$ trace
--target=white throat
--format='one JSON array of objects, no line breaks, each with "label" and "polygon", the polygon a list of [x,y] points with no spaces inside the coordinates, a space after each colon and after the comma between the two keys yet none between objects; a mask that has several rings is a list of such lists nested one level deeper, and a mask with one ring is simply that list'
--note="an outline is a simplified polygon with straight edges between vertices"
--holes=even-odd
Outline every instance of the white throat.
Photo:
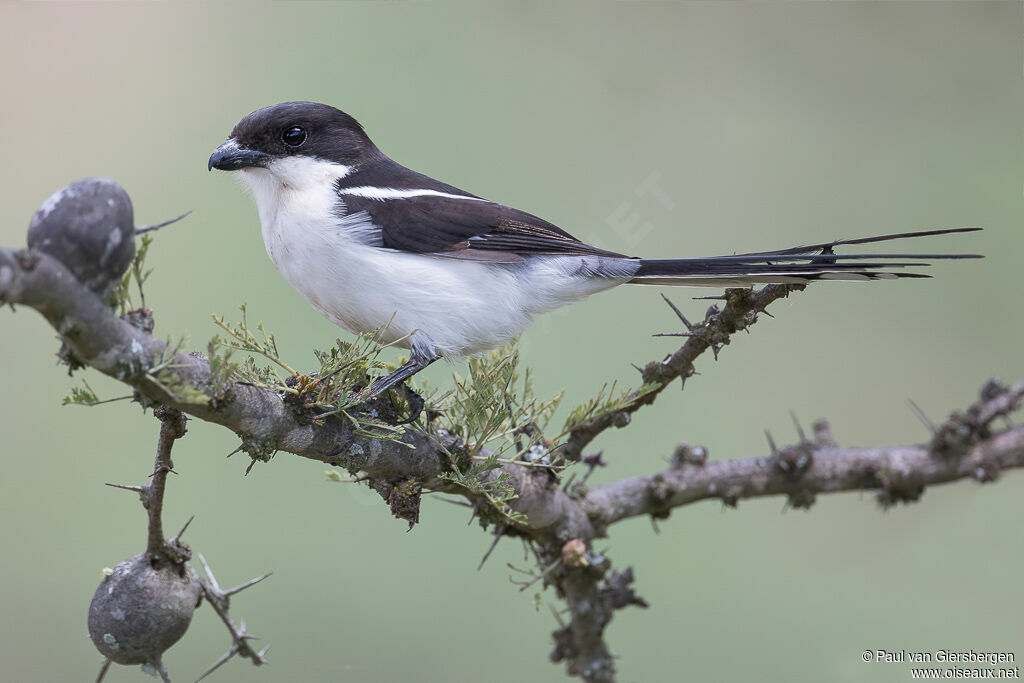
[{"label": "white throat", "polygon": [[250,191],[254,198],[266,239],[268,225],[274,222],[275,216],[288,204],[290,209],[306,213],[309,217],[335,215],[338,198],[335,187],[336,181],[347,176],[353,169],[349,166],[310,157],[294,156],[274,160],[265,168],[254,167],[242,169],[238,175],[241,181]]}]

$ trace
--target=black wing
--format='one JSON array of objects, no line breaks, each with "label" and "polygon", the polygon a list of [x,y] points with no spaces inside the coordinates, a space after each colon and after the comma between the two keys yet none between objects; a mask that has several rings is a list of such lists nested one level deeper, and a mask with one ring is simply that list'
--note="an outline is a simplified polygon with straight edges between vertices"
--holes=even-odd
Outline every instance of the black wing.
[{"label": "black wing", "polygon": [[[380,246],[413,253],[432,253],[460,258],[516,261],[520,256],[532,254],[557,254],[623,256],[581,242],[565,231],[550,223],[528,213],[483,199],[405,168],[386,158],[342,179],[337,186],[348,213],[366,211],[381,233]],[[424,190],[456,196],[450,197],[430,194],[400,198],[380,199],[345,192],[360,192],[355,188],[374,188],[411,191]]]}]

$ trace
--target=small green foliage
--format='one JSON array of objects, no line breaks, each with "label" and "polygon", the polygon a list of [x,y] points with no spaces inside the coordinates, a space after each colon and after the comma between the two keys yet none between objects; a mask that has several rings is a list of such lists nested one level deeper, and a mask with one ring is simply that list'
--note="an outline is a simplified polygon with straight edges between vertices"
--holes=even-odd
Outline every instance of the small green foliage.
[{"label": "small green foliage", "polygon": [[[547,451],[552,444],[544,439],[543,433],[563,394],[544,400],[536,398],[530,371],[519,372],[519,350],[513,345],[469,361],[469,376],[464,379],[456,376],[453,389],[438,405],[439,416],[433,424],[461,437],[472,459],[472,464],[468,469],[460,468],[452,454],[448,454],[451,471],[440,476],[484,499],[489,505],[487,510],[478,508],[482,523],[525,525],[527,519],[508,505],[518,497],[507,472],[493,473],[503,465],[512,461],[525,466],[535,466],[557,471],[565,465],[557,460],[532,460],[525,456],[536,446]],[[515,457],[507,457],[507,451],[514,447]],[[496,513],[492,519],[488,512]]]},{"label": "small green foliage", "polygon": [[69,394],[63,398],[62,405],[67,405],[71,404],[91,406],[100,402],[100,398],[88,383],[83,380],[83,387],[72,387]]},{"label": "small green foliage", "polygon": [[[535,397],[531,371],[519,372],[519,354],[517,346],[513,345],[469,361],[469,377],[465,379],[455,376],[453,389],[440,403],[438,425],[461,437],[474,458],[483,448],[489,448],[499,457],[514,445],[519,456],[538,444],[544,444],[543,432],[562,399],[562,392],[544,401]],[[523,443],[522,436],[529,438]]]},{"label": "small green foliage", "polygon": [[[623,411],[642,397],[659,388],[658,384],[647,384],[637,389],[617,392],[614,384],[602,388],[598,395],[571,411],[561,432],[549,440],[543,435],[563,394],[544,400],[536,399],[529,370],[519,373],[519,356],[516,347],[512,346],[469,361],[469,376],[464,379],[455,377],[454,388],[437,406],[438,417],[432,424],[460,436],[472,460],[470,468],[460,468],[448,452],[451,471],[441,475],[445,480],[462,487],[485,502],[485,506],[477,505],[477,511],[483,524],[525,524],[527,520],[509,506],[518,497],[508,472],[494,472],[507,463],[541,468],[557,475],[569,465],[559,455],[558,442],[581,424],[599,415]],[[507,452],[513,446],[514,457],[508,457]]]},{"label": "small green foliage", "polygon": [[261,321],[257,326],[258,336],[251,331],[247,319],[247,313],[246,304],[239,306],[242,316],[242,320],[237,326],[226,322],[223,316],[213,315],[213,322],[230,336],[226,340],[216,336],[211,342],[217,346],[233,350],[239,350],[262,356],[280,367],[290,375],[295,377],[299,374],[282,360],[278,350],[275,336],[266,332]]},{"label": "small green foliage", "polygon": [[509,354],[492,353],[487,357],[469,359],[469,377],[465,380],[458,377],[454,378],[455,387],[447,414],[453,422],[452,429],[461,436],[474,454],[497,436],[503,427],[507,427],[508,418],[512,412],[511,384],[516,375],[518,352],[513,349]]},{"label": "small green foliage", "polygon": [[228,348],[223,354],[219,353],[219,346],[212,340],[207,343],[207,359],[210,370],[210,383],[209,390],[210,398],[215,402],[223,400],[229,390],[231,383],[237,375],[237,364],[231,361],[233,349]]},{"label": "small green foliage", "polygon": [[195,386],[190,382],[186,380],[176,371],[180,366],[176,361],[176,357],[181,353],[187,341],[184,337],[177,340],[168,337],[162,350],[154,356],[152,364],[145,371],[146,378],[179,403],[190,404],[207,404],[210,398],[207,392]]},{"label": "small green foliage", "polygon": [[[372,375],[388,371],[394,368],[378,358],[386,346],[377,341],[378,331],[356,336],[352,343],[337,339],[336,345],[326,351],[313,350],[319,367],[312,375],[301,374],[283,360],[274,334],[268,332],[260,322],[253,329],[248,322],[246,305],[241,305],[241,322],[229,323],[220,315],[212,315],[215,324],[227,333],[226,337],[216,336],[206,345],[211,371],[209,398],[216,401],[224,398],[233,381],[274,390],[285,396],[293,405],[308,410],[307,418],[317,423],[332,416],[344,417],[352,422],[356,434],[382,440],[397,440],[404,432],[404,427],[391,425],[379,418],[374,411],[363,412],[355,409],[364,400],[359,391],[369,385]],[[238,350],[247,355],[239,363],[231,357]],[[269,360],[273,365],[259,365],[257,356]],[[288,375],[282,376],[280,369]]]},{"label": "small green foliage", "polygon": [[614,382],[610,385],[604,385],[595,397],[589,399],[572,410],[567,418],[562,432],[559,437],[567,434],[578,428],[584,423],[600,415],[622,411],[644,396],[659,389],[663,385],[656,383],[651,383],[643,385],[635,390],[626,389],[616,395],[616,383]]},{"label": "small green foliage", "polygon": [[314,354],[320,366],[315,378],[308,382],[306,391],[313,397],[314,403],[340,411],[362,400],[356,390],[369,385],[371,375],[388,373],[396,367],[381,360],[379,355],[390,345],[382,345],[377,342],[378,329],[370,333],[359,335],[350,343],[336,338],[335,345],[326,351],[314,350]]},{"label": "small green foliage", "polygon": [[93,406],[132,398],[132,395],[121,396],[109,399],[100,399],[98,395],[93,388],[89,385],[87,381],[83,380],[83,386],[79,387],[73,387],[68,395],[63,398],[62,405],[74,405]]},{"label": "small green foliage", "polygon": [[145,298],[143,288],[144,284],[152,272],[152,269],[145,269],[145,261],[150,246],[153,240],[153,235],[145,234],[140,239],[131,265],[111,293],[111,306],[118,309],[120,314],[124,315],[130,310],[137,308],[134,304],[131,294],[131,284],[135,284],[139,300],[139,308],[145,308]]},{"label": "small green foliage", "polygon": [[466,489],[471,493],[484,498],[490,506],[490,510],[496,513],[497,519],[488,519],[485,510],[479,510],[482,523],[525,525],[528,518],[510,508],[509,503],[517,498],[518,494],[510,483],[510,475],[506,472],[502,472],[496,477],[487,477],[487,473],[500,467],[502,463],[496,453],[476,463],[464,472],[460,471],[454,458],[449,454],[449,461],[453,471],[440,474],[441,478]]}]

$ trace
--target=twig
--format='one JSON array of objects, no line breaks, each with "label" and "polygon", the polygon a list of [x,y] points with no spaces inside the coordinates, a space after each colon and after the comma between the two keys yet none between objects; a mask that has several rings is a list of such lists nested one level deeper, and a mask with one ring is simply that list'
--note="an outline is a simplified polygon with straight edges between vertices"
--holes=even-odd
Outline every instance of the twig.
[{"label": "twig", "polygon": [[485,553],[477,568],[478,572],[481,569],[496,547],[498,543],[504,535],[505,530],[505,526],[499,526],[494,533],[494,539]]},{"label": "twig", "polygon": [[197,682],[205,678],[236,655],[250,659],[256,667],[267,663],[265,656],[269,649],[269,645],[258,651],[254,650],[248,643],[257,637],[247,632],[244,619],[236,626],[229,614],[230,597],[260,582],[270,576],[270,572],[227,590],[222,590],[203,554],[198,555],[207,577],[200,580],[204,596],[226,626],[232,639],[231,647],[198,677]]},{"label": "twig", "polygon": [[103,680],[111,665],[113,661],[109,659],[105,659],[99,671],[96,679],[96,683],[102,683]]},{"label": "twig", "polygon": [[695,372],[693,362],[710,348],[717,358],[718,350],[729,342],[731,335],[752,325],[769,304],[794,292],[803,290],[805,285],[768,285],[758,290],[744,289],[728,289],[722,297],[709,297],[727,301],[722,311],[712,306],[702,323],[690,324],[675,305],[666,298],[667,303],[688,328],[688,332],[679,334],[688,338],[685,344],[662,361],[651,361],[643,370],[644,385],[655,384],[656,388],[641,395],[638,390],[636,400],[629,402],[624,409],[598,415],[575,427],[560,452],[566,460],[577,461],[587,445],[601,433],[613,426],[626,423],[622,418],[653,402],[664,388],[678,377],[683,382]]},{"label": "twig", "polygon": [[[174,441],[184,435],[186,430],[184,415],[176,409],[159,406],[153,411],[161,422],[161,426],[156,455],[154,472],[148,484],[142,488],[146,490],[140,493],[148,513],[149,521],[147,545],[147,551],[153,554],[162,552],[166,545],[162,527],[162,508],[167,474],[174,470],[171,453]],[[175,537],[176,541],[185,528]]]},{"label": "twig", "polygon": [[583,503],[590,517],[601,525],[608,525],[637,515],[654,514],[703,500],[716,498],[735,503],[739,499],[779,495],[798,496],[861,490],[878,490],[882,504],[915,501],[927,486],[969,478],[984,482],[994,480],[1001,471],[1024,467],[1024,426],[1010,427],[997,434],[985,434],[992,420],[1003,415],[1024,396],[1023,381],[991,401],[981,401],[968,409],[966,414],[980,417],[972,432],[963,433],[964,418],[957,412],[945,423],[936,427],[938,433],[955,431],[967,440],[962,455],[951,457],[934,444],[864,448],[840,448],[804,440],[796,448],[808,448],[814,454],[808,465],[795,479],[785,469],[776,465],[790,449],[778,449],[768,435],[771,454],[766,456],[713,461],[702,465],[682,464],[656,474],[625,479],[589,489]]},{"label": "twig", "polygon": [[555,569],[561,565],[561,560],[560,557],[542,569],[542,571],[530,580],[524,583],[520,583],[520,592],[522,592],[551,573]]},{"label": "twig", "polygon": [[138,235],[157,230],[161,228],[179,221],[183,219],[192,213],[192,209],[174,218],[157,223],[149,224],[135,228],[135,234]]}]

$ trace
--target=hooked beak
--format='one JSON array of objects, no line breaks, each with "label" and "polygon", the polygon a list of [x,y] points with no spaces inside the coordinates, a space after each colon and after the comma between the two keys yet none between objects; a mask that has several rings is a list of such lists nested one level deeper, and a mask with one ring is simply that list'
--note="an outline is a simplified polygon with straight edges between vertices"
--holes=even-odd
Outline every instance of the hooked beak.
[{"label": "hooked beak", "polygon": [[215,150],[208,160],[208,170],[215,168],[226,171],[232,171],[250,167],[265,167],[271,159],[271,155],[261,152],[247,149],[240,146],[236,140],[230,139]]}]

